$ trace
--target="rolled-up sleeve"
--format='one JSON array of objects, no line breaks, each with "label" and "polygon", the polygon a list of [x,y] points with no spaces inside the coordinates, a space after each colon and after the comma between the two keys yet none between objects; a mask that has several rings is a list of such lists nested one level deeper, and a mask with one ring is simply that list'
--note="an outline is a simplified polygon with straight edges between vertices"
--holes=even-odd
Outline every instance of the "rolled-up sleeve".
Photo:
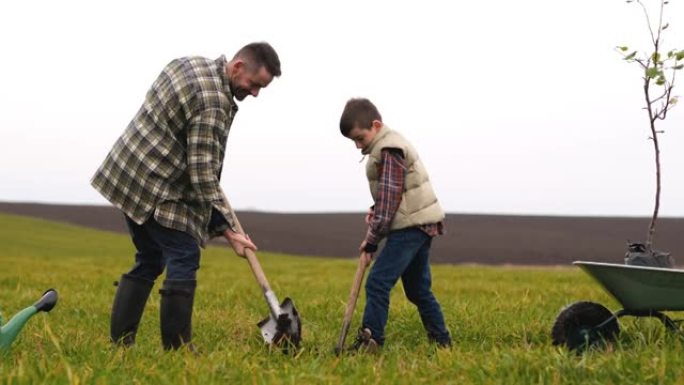
[{"label": "rolled-up sleeve", "polygon": [[370,220],[366,236],[366,241],[369,246],[366,251],[373,251],[382,238],[389,233],[392,222],[401,202],[403,192],[406,169],[406,164],[401,150],[390,148],[381,150],[381,161],[379,165],[379,173],[378,196],[373,209],[373,214]]},{"label": "rolled-up sleeve", "polygon": [[211,108],[202,111],[194,116],[189,123],[187,134],[187,163],[190,182],[200,200],[211,204],[224,218],[230,227],[234,229],[232,214],[232,210],[220,186],[219,179],[219,174],[221,167],[221,133],[225,128],[227,117],[225,111],[219,108]]},{"label": "rolled-up sleeve", "polygon": [[192,186],[202,201],[209,202],[217,202],[221,200],[221,194],[218,176],[218,171],[220,163],[220,148],[219,133],[225,124],[226,119],[225,112],[219,109],[207,109],[196,115],[189,123],[187,138],[187,158],[188,172]]}]

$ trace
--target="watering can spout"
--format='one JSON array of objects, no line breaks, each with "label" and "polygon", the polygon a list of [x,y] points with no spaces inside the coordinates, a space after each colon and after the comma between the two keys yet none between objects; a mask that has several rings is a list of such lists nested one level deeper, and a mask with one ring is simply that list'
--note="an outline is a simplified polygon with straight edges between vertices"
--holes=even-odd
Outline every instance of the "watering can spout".
[{"label": "watering can spout", "polygon": [[57,290],[52,289],[48,289],[43,295],[33,306],[40,312],[41,311],[48,312],[53,309],[57,302],[58,298]]},{"label": "watering can spout", "polygon": [[26,323],[32,316],[41,311],[48,312],[53,309],[57,302],[58,298],[57,291],[49,288],[37,302],[14,315],[5,325],[2,325],[2,319],[0,319],[0,353],[9,350],[10,346]]}]

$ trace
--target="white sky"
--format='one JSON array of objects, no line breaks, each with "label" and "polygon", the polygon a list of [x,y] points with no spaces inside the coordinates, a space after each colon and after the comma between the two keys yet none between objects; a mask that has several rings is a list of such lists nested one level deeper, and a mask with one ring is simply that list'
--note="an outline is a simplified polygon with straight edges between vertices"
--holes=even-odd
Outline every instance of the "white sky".
[{"label": "white sky", "polygon": [[[386,123],[412,140],[424,160],[442,204],[447,212],[573,215],[609,215],[650,216],[653,203],[654,167],[638,67],[623,62],[613,48],[618,44],[648,50],[647,29],[639,6],[619,0],[598,1],[500,0],[457,2],[423,0],[419,2],[327,1],[107,1],[5,1],[0,6],[0,106],[0,200],[100,204],[106,203],[89,185],[89,179],[139,107],[149,86],[166,63],[180,55],[229,56],[246,43],[264,40],[270,42],[280,54],[283,74],[256,98],[243,101],[229,138],[222,185],[235,208],[285,212],[362,211],[371,203],[359,150],[339,134],[339,116],[348,97],[368,96],[379,108]],[[667,132],[662,138],[663,187],[661,216],[684,216],[684,107],[678,106],[661,126]],[[684,48],[684,6],[681,0],[671,0],[666,18],[671,24],[665,37],[665,48]],[[684,96],[684,71],[675,90]]]}]

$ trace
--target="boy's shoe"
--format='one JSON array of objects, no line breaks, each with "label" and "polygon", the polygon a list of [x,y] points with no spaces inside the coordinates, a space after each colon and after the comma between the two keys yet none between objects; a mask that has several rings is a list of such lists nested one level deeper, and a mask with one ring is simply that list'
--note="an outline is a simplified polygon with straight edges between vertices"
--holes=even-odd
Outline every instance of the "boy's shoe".
[{"label": "boy's shoe", "polygon": [[377,341],[372,338],[372,334],[369,328],[359,328],[357,336],[355,341],[348,349],[349,352],[353,352],[368,353],[373,354],[379,352],[380,346]]},{"label": "boy's shoe", "polygon": [[428,340],[430,343],[434,343],[440,348],[451,348],[452,346],[452,342],[451,337],[447,335],[445,338],[441,338],[441,339],[436,337],[432,334],[428,333]]}]

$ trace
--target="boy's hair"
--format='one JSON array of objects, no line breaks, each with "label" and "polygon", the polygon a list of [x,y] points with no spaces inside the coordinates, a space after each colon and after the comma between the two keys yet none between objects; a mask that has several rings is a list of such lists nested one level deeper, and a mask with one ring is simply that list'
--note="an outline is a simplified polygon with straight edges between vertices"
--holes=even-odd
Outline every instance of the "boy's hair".
[{"label": "boy's hair", "polygon": [[351,98],[346,104],[340,120],[340,131],[344,137],[348,137],[350,131],[356,127],[369,129],[371,127],[374,120],[382,121],[382,118],[376,106],[366,98]]},{"label": "boy's hair", "polygon": [[278,55],[272,46],[265,42],[255,42],[247,45],[240,49],[235,55],[233,59],[242,58],[257,68],[265,67],[268,72],[274,77],[278,77],[281,75],[280,62]]}]

